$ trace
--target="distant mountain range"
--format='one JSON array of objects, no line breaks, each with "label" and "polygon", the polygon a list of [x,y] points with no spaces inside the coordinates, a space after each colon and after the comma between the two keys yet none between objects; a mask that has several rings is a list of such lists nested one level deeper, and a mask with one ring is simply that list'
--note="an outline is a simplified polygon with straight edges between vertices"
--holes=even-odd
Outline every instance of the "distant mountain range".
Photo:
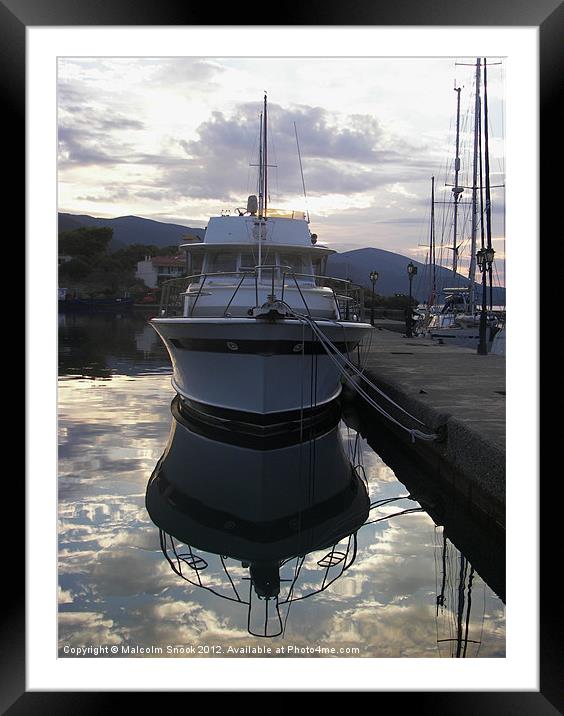
[{"label": "distant mountain range", "polygon": [[[411,260],[418,268],[418,273],[413,280],[412,291],[414,296],[421,301],[428,299],[430,283],[430,271],[428,266],[403,255],[377,248],[364,248],[331,255],[328,260],[328,274],[341,278],[347,278],[355,283],[371,288],[369,276],[371,271],[378,271],[379,275],[375,288],[377,294],[388,296],[398,293],[408,294],[409,286],[406,267]],[[203,239],[205,229],[166,223],[134,216],[127,216],[108,219],[64,213],[59,213],[59,232],[78,228],[82,226],[107,226],[113,228],[114,233],[110,249],[115,250],[134,243],[152,245],[163,247],[181,243],[186,235],[196,235]],[[436,272],[437,288],[439,292],[445,287],[466,286],[467,278],[446,268],[438,266]],[[494,304],[505,305],[505,288],[494,288]],[[479,291],[477,295],[481,298],[481,286],[476,285]]]},{"label": "distant mountain range", "polygon": [[[347,278],[358,284],[371,287],[369,275],[372,270],[380,273],[374,289],[377,294],[388,296],[398,293],[409,294],[409,281],[406,267],[410,261],[419,269],[412,283],[412,295],[421,301],[429,299],[431,275],[429,266],[405,256],[378,248],[364,248],[332,255],[328,259],[328,274],[340,278]],[[445,288],[466,286],[468,278],[447,268],[436,266],[436,281],[439,303],[441,298],[440,292]],[[505,288],[498,288],[493,289],[493,305],[505,305]],[[481,300],[482,285],[476,284],[477,298]]]},{"label": "distant mountain range", "polygon": [[185,235],[197,235],[202,239],[206,229],[189,227],[152,220],[134,216],[126,216],[114,218],[99,218],[86,215],[77,215],[65,213],[58,213],[58,232],[76,229],[83,226],[108,227],[113,229],[113,238],[110,244],[110,250],[114,251],[132,244],[154,245],[158,247],[163,247],[181,243]]}]

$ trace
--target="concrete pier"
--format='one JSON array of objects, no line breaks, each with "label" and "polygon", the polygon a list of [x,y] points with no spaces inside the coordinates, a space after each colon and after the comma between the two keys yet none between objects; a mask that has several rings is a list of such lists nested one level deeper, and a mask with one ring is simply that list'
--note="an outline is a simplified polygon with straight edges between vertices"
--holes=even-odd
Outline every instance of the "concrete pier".
[{"label": "concrete pier", "polygon": [[[494,355],[481,356],[473,349],[459,347],[421,338],[409,338],[396,330],[386,330],[377,326],[373,332],[371,346],[362,358],[369,378],[398,404],[425,424],[430,431],[439,433],[441,439],[430,442],[418,440],[412,444],[409,434],[395,427],[372,408],[365,410],[363,398],[358,398],[358,407],[370,421],[381,423],[382,429],[390,429],[417,453],[439,479],[445,479],[473,504],[503,527],[505,523],[505,430],[506,424],[505,403],[505,357]],[[420,427],[372,391],[378,403],[408,427]]]}]

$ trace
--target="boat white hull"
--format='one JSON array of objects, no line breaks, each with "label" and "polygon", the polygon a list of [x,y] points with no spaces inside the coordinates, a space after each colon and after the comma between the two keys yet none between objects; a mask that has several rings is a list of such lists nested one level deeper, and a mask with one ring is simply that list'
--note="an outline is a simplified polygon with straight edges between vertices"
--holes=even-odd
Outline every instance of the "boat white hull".
[{"label": "boat white hull", "polygon": [[479,340],[479,325],[474,328],[448,328],[430,329],[429,334],[432,339],[443,341],[445,343],[456,345],[463,347],[477,347]]},{"label": "boat white hull", "polygon": [[[312,335],[311,328],[294,319],[287,319],[271,322],[254,319],[222,319],[158,318],[150,321],[169,351],[173,369],[173,387],[183,398],[222,409],[260,414],[280,413],[313,408],[334,400],[341,392],[341,371]],[[372,328],[368,324],[345,322],[318,322],[326,336],[342,350],[346,349],[352,352]]]},{"label": "boat white hull", "polygon": [[[429,337],[436,340],[440,340],[446,343],[462,347],[477,348],[480,337],[480,330],[479,325],[469,327],[457,327],[430,329],[429,333]],[[486,331],[486,341],[489,347],[490,345],[491,330],[489,326]]]},{"label": "boat white hull", "polygon": [[491,353],[504,356],[506,355],[506,337],[505,328],[501,328],[495,335],[492,341]]}]

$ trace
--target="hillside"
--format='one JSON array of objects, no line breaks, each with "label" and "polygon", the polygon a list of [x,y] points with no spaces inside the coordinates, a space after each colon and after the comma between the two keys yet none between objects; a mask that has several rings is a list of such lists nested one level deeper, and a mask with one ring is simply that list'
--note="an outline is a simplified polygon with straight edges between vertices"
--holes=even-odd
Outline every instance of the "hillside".
[{"label": "hillside", "polygon": [[[413,280],[412,293],[420,302],[428,299],[430,284],[430,271],[429,267],[408,257],[378,248],[364,248],[329,256],[327,273],[336,277],[349,279],[355,283],[371,288],[370,271],[378,271],[379,275],[375,288],[376,294],[388,296],[398,293],[409,294],[409,282],[407,272],[407,265],[411,261],[417,266],[418,272]],[[468,279],[445,268],[437,266],[436,273],[437,288],[440,300],[440,292],[444,287],[465,286]],[[495,304],[505,305],[505,288],[494,288],[493,296]],[[477,296],[481,297],[481,285],[477,286]]]},{"label": "hillside", "polygon": [[[408,294],[409,288],[406,268],[411,258],[392,252],[377,248],[365,248],[332,255],[328,258],[328,274],[342,278],[348,278],[356,283],[371,288],[369,273],[374,270],[379,272],[379,278],[376,284],[376,293],[383,296],[392,296],[396,293]],[[108,219],[64,213],[59,213],[59,232],[79,228],[80,226],[111,227],[114,232],[109,248],[114,251],[132,244],[143,244],[163,247],[180,243],[187,234],[195,234],[203,238],[205,229],[166,223],[134,216],[127,216]],[[413,295],[421,301],[427,300],[429,293],[429,268],[417,261],[412,261],[418,268],[418,273],[413,282]],[[466,278],[458,274],[454,276],[451,270],[437,266],[437,286],[439,293],[443,287],[462,286],[466,285]],[[494,291],[494,304],[505,305],[505,289],[497,287]]]},{"label": "hillside", "polygon": [[185,235],[190,234],[203,237],[205,230],[201,228],[188,227],[176,224],[171,224],[134,216],[128,216],[112,218],[99,218],[86,215],[77,215],[65,213],[58,213],[58,232],[76,229],[82,226],[90,226],[99,227],[106,226],[113,229],[113,238],[109,247],[111,252],[132,244],[143,244],[163,247],[180,243]]}]

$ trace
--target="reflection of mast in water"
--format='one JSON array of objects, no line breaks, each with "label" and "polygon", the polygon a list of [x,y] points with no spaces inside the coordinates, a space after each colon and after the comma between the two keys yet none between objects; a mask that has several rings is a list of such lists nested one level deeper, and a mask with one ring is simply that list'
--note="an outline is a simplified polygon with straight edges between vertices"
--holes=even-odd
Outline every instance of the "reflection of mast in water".
[{"label": "reflection of mast in water", "polygon": [[[443,529],[441,553],[441,587],[436,599],[437,635],[437,644],[448,642],[451,646],[450,657],[465,658],[467,654],[468,644],[474,644],[481,645],[481,635],[479,640],[469,639],[470,618],[472,603],[472,593],[475,570],[463,554],[459,552],[451,543],[452,549],[458,552],[458,558],[453,561],[449,548],[449,544],[446,535]],[[455,617],[454,630],[451,623],[450,633],[455,635],[447,638],[439,638],[438,631],[438,620],[440,615],[448,617]],[[454,597],[455,592],[450,577],[449,571],[458,573],[458,579],[456,589],[456,601]],[[456,602],[456,612],[451,608],[446,595],[447,588],[451,589],[452,603]]]},{"label": "reflection of mast in water", "polygon": [[254,636],[267,637],[278,636],[284,632],[291,604],[324,591],[340,577],[355,561],[357,550],[356,532],[367,519],[370,507],[366,487],[347,458],[338,429],[338,415],[330,414],[306,429],[264,439],[196,421],[177,397],[172,406],[174,419],[168,444],[149,481],[146,496],[146,505],[152,520],[159,527],[161,548],[172,570],[187,582],[232,602],[247,606],[247,630]]}]

